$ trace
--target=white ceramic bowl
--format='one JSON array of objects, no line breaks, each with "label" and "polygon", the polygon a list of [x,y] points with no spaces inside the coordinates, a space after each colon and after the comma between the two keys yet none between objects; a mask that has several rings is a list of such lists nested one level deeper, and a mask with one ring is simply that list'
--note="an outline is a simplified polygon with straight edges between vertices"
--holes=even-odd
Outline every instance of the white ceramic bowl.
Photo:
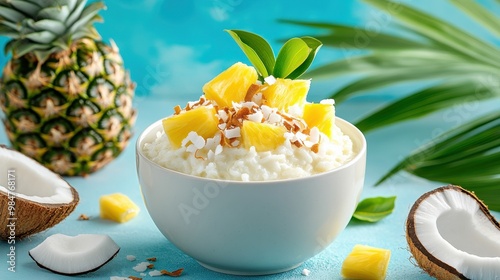
[{"label": "white ceramic bowl", "polygon": [[138,176],[147,210],[158,228],[171,243],[209,269],[229,274],[252,275],[268,274],[282,272],[293,268],[322,251],[344,230],[354,211],[363,188],[366,159],[366,142],[364,136],[355,126],[337,117],[336,123],[344,133],[351,137],[356,155],[352,160],[338,168],[324,173],[304,178],[263,182],[242,182],[208,179],[183,174],[160,166],[147,158],[141,150],[145,142],[151,142],[162,128],[161,121],[156,122],[150,126],[139,136],[136,146]]}]

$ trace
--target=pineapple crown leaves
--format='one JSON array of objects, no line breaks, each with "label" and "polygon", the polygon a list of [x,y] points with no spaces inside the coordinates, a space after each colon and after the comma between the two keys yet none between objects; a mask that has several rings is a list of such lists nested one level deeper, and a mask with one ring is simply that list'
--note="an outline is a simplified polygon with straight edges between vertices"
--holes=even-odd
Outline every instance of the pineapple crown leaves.
[{"label": "pineapple crown leaves", "polygon": [[82,38],[100,39],[100,36],[93,26],[93,23],[102,19],[97,13],[106,6],[101,2],[95,2],[88,5],[86,0],[44,0],[40,1],[30,0],[0,0],[0,35],[12,38],[6,45],[4,50],[6,54],[12,51],[13,57],[20,57],[28,53],[33,52],[40,61],[44,61],[50,54],[56,51],[68,49],[73,41]]},{"label": "pineapple crown leaves", "polygon": [[292,38],[285,42],[278,54],[276,58],[270,45],[265,39],[258,35],[247,31],[239,30],[226,30],[237,43],[256,69],[259,74],[260,80],[271,75],[277,78],[282,78],[295,79],[301,76],[309,67],[312,63],[319,49],[323,45],[320,41],[312,37],[305,36]]}]

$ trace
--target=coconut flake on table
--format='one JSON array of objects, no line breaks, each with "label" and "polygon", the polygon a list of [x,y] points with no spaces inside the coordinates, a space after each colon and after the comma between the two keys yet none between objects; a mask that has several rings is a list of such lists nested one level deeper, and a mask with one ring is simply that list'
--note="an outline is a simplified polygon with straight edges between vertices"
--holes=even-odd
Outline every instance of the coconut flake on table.
[{"label": "coconut flake on table", "polygon": [[157,270],[152,270],[154,271],[150,271],[149,274],[149,275],[153,277],[158,276],[162,276],[162,275],[161,271]]},{"label": "coconut flake on table", "polygon": [[130,278],[126,277],[115,276],[111,276],[110,279],[111,280],[131,280]]},{"label": "coconut flake on table", "polygon": [[148,262],[142,262],[133,267],[133,269],[137,272],[143,272],[147,270],[149,265],[151,264]]},{"label": "coconut flake on table", "polygon": [[128,261],[135,261],[136,259],[137,258],[133,255],[127,255],[126,258]]}]

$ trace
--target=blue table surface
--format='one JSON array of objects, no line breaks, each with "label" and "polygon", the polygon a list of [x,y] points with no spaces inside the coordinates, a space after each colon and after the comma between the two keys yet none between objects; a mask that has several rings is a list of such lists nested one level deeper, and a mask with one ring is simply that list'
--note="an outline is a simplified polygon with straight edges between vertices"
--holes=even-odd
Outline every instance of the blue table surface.
[{"label": "blue table surface", "polygon": [[[81,200],[75,211],[61,223],[48,230],[16,243],[16,261],[15,272],[8,271],[7,256],[10,247],[5,243],[0,243],[0,279],[68,279],[72,277],[60,276],[39,268],[28,255],[28,251],[52,234],[59,233],[74,235],[85,233],[93,233],[108,234],[122,249],[111,262],[95,272],[81,276],[77,278],[108,279],[112,276],[141,276],[132,267],[149,257],[157,257],[156,268],[171,270],[184,267],[183,279],[236,279],[241,277],[216,273],[204,268],[169,242],[158,230],[149,216],[141,196],[135,169],[135,142],[139,133],[154,121],[169,115],[176,104],[185,104],[187,100],[179,99],[170,99],[136,98],[135,102],[139,112],[134,138],[122,155],[103,169],[85,178],[66,178],[68,182],[78,190]],[[301,273],[304,268],[310,270],[309,279],[341,279],[340,272],[342,262],[355,244],[361,244],[390,249],[392,254],[388,270],[387,279],[431,279],[413,262],[405,239],[404,224],[411,206],[420,195],[443,184],[428,181],[403,173],[397,175],[382,185],[375,188],[374,182],[407,153],[431,138],[436,129],[447,125],[443,120],[442,116],[438,114],[422,120],[410,122],[377,131],[367,135],[368,149],[367,170],[363,197],[397,195],[396,206],[393,213],[382,221],[372,224],[351,222],[347,227],[329,247],[297,268],[282,274],[254,277],[260,279],[305,279]],[[129,196],[141,209],[140,215],[128,222],[121,224],[99,219],[99,196],[116,192],[120,192]],[[379,103],[364,99],[345,102],[337,107],[337,115],[348,120],[353,120]],[[0,133],[0,143],[8,143],[3,129]],[[80,214],[90,215],[90,220],[86,221],[77,220]],[[138,258],[135,262],[127,261],[126,255],[133,255]],[[494,216],[499,219],[500,213],[496,212]],[[148,274],[144,279],[152,278]]]}]

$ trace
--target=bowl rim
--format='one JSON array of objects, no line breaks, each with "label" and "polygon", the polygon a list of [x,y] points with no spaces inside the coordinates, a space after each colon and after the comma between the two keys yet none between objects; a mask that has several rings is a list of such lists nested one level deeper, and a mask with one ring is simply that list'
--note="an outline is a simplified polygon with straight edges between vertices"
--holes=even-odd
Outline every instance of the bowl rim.
[{"label": "bowl rim", "polygon": [[358,137],[361,143],[360,148],[356,155],[347,162],[337,167],[330,170],[308,176],[295,178],[280,179],[264,181],[242,181],[223,179],[210,178],[202,177],[185,173],[170,169],[159,164],[150,159],[144,154],[141,146],[140,146],[144,139],[156,128],[162,124],[163,118],[152,123],[143,130],[136,139],[135,147],[136,153],[136,165],[139,165],[139,157],[156,167],[166,172],[170,172],[179,175],[184,176],[203,181],[205,181],[246,185],[258,185],[263,183],[270,184],[286,182],[307,180],[314,177],[318,177],[327,176],[328,174],[340,172],[341,170],[346,169],[355,164],[363,157],[366,155],[367,147],[367,142],[363,133],[353,124],[341,118],[336,116],[336,122],[339,121],[351,128]]}]

